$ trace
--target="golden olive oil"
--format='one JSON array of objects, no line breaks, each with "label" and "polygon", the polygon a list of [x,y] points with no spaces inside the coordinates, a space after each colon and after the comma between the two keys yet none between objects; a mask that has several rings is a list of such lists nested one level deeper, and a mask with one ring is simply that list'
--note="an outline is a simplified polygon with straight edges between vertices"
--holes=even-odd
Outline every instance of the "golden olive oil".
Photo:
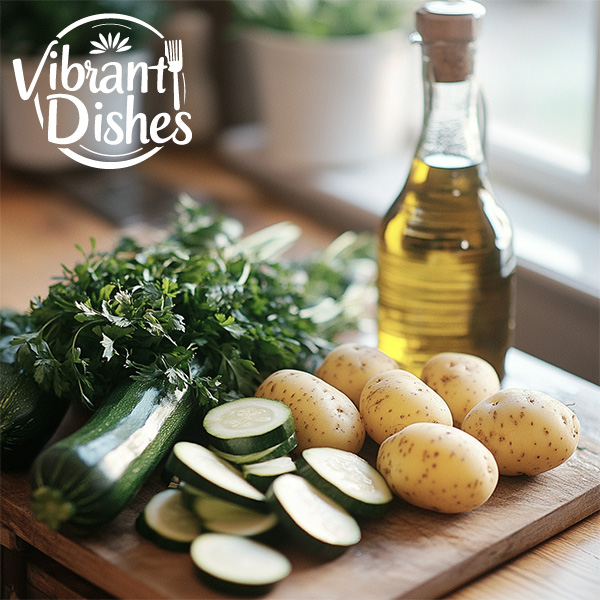
[{"label": "golden olive oil", "polygon": [[504,358],[511,341],[513,326],[513,276],[515,261],[512,250],[512,230],[507,216],[494,199],[488,187],[482,165],[465,163],[466,159],[456,156],[440,155],[414,159],[405,187],[383,220],[379,238],[379,278],[378,335],[379,347],[416,375],[420,375],[423,363],[434,354],[447,351],[463,352],[477,355],[490,362],[502,377],[504,371]]}]

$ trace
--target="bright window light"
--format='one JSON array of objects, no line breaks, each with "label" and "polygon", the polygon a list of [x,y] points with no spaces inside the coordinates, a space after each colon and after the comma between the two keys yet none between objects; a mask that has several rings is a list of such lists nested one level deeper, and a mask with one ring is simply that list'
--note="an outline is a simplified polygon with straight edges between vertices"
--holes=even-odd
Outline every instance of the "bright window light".
[{"label": "bright window light", "polygon": [[485,0],[487,14],[483,24],[478,54],[478,76],[482,83],[488,108],[489,144],[492,152],[499,151],[502,157],[525,157],[526,163],[518,161],[510,168],[530,171],[519,175],[519,179],[527,179],[535,185],[544,185],[543,177],[535,173],[538,168],[543,172],[552,169],[553,181],[548,183],[555,186],[554,178],[564,175],[570,185],[576,177],[587,190],[586,198],[574,201],[587,203],[587,208],[596,211],[591,202],[598,203],[599,192],[594,193],[590,186],[597,183],[598,164],[594,164],[594,148],[598,143],[598,126],[597,71],[600,4],[597,0]]}]

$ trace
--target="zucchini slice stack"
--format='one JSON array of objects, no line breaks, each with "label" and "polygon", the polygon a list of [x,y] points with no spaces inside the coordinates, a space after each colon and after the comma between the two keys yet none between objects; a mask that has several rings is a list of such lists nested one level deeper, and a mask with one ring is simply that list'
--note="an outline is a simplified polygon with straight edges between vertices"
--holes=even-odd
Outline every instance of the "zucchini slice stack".
[{"label": "zucchini slice stack", "polygon": [[237,469],[221,458],[208,448],[194,442],[180,441],[175,444],[165,464],[165,469],[169,474],[190,485],[224,500],[228,500],[255,510],[266,512],[265,495],[245,480]]},{"label": "zucchini slice stack", "polygon": [[273,481],[279,476],[286,473],[294,473],[297,469],[296,464],[292,458],[286,455],[273,459],[255,463],[247,464],[242,466],[242,474],[244,478],[258,489],[266,493]]},{"label": "zucchini slice stack", "polygon": [[231,463],[239,465],[261,462],[286,455],[296,447],[297,442],[293,417],[290,409],[283,402],[262,398],[250,398],[238,399],[218,406],[208,411],[203,421],[203,426],[208,442],[209,447],[214,453]]},{"label": "zucchini slice stack", "polygon": [[256,510],[205,492],[184,482],[181,486],[183,493],[183,502],[199,521],[203,529],[210,532],[234,534],[246,537],[267,541],[275,540],[275,534],[278,523],[275,513]]},{"label": "zucchini slice stack", "polygon": [[180,441],[175,444],[165,464],[165,470],[180,481],[178,488],[167,488],[153,497],[137,518],[137,529],[145,537],[168,550],[189,550],[198,575],[207,585],[226,593],[245,595],[257,595],[265,593],[276,583],[288,575],[291,570],[290,562],[283,554],[258,540],[271,540],[279,520],[267,504],[265,494],[246,481],[238,470],[207,448],[194,442]]},{"label": "zucchini slice stack", "polygon": [[175,444],[165,464],[165,475],[178,486],[161,492],[151,500],[138,519],[138,531],[164,548],[178,550],[188,548],[199,576],[207,584],[225,593],[254,595],[266,593],[274,584],[288,575],[291,569],[288,559],[270,545],[284,534],[314,556],[326,560],[335,558],[362,539],[358,518],[380,516],[392,500],[392,494],[383,477],[365,460],[352,452],[331,448],[309,448],[294,458],[288,454],[296,447],[294,423],[290,409],[282,402],[261,398],[241,398],[211,409],[203,420],[206,445],[182,440]]}]

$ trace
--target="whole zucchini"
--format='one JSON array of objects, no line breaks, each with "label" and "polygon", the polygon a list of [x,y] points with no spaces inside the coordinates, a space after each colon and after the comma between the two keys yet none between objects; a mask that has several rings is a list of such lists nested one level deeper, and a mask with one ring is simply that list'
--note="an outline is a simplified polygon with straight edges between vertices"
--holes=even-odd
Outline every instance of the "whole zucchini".
[{"label": "whole zucchini", "polygon": [[55,432],[66,413],[68,406],[68,401],[51,393],[43,391],[31,377],[21,372],[12,364],[0,362],[0,430],[1,466],[2,470],[19,470],[27,468]]},{"label": "whole zucchini", "polygon": [[44,522],[52,529],[63,529],[81,533],[86,533],[111,520],[132,500],[169,449],[190,417],[194,414],[197,403],[192,392],[188,390],[178,390],[170,384],[159,381],[134,381],[111,394],[95,413],[80,429],[41,452],[33,463],[30,475],[32,487],[32,508],[36,519]]}]

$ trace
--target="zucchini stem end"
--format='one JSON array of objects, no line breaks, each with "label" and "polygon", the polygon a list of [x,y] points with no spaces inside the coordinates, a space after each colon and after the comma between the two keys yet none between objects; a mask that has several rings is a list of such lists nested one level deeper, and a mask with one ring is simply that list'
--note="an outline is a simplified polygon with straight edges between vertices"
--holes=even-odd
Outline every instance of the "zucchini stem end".
[{"label": "zucchini stem end", "polygon": [[58,530],[60,526],[74,515],[75,511],[75,507],[73,503],[65,499],[61,491],[46,486],[42,486],[34,490],[32,496],[32,509],[35,517],[38,521],[45,522],[51,530]]}]

